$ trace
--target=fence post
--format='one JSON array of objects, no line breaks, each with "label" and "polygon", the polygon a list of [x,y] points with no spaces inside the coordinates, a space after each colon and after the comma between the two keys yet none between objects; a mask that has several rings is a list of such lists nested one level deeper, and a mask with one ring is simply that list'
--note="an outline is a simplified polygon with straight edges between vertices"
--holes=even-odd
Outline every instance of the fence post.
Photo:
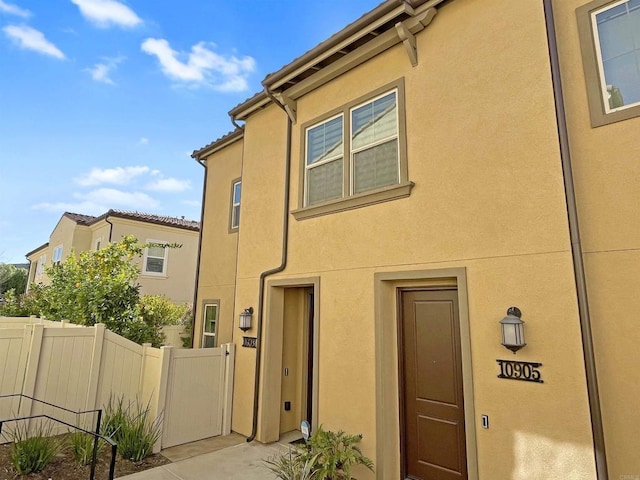
[{"label": "fence post", "polygon": [[154,446],[153,453],[157,453],[161,451],[163,437],[166,435],[164,431],[165,425],[167,400],[169,379],[173,347],[169,346],[162,346],[160,349],[160,361],[161,363],[160,376],[158,380],[158,393],[156,410],[156,414],[160,419],[160,427],[161,433],[158,440]]},{"label": "fence post", "polygon": [[234,370],[235,362],[235,344],[231,343],[223,344],[224,350],[224,356],[223,363],[225,367],[224,373],[223,394],[222,400],[223,404],[222,435],[229,435],[231,431],[232,410],[233,400]]},{"label": "fence post", "polygon": [[152,347],[152,343],[142,343],[142,355],[140,375],[138,387],[138,391],[140,394],[141,399],[142,397],[142,393],[144,389],[144,381],[146,377],[147,373],[146,373],[148,361],[147,358],[148,349]]},{"label": "fence post", "polygon": [[[27,396],[34,397],[36,382],[38,374],[38,370],[44,330],[43,324],[37,324],[28,329],[25,328],[25,335],[31,334],[28,358],[26,365],[22,394]],[[20,405],[20,416],[30,416],[32,413],[32,400],[23,398]]]},{"label": "fence post", "polygon": [[100,323],[94,325],[95,331],[90,373],[85,408],[88,410],[98,408],[97,404],[98,400],[97,396],[101,370],[101,362],[104,342],[105,330],[105,325]]}]

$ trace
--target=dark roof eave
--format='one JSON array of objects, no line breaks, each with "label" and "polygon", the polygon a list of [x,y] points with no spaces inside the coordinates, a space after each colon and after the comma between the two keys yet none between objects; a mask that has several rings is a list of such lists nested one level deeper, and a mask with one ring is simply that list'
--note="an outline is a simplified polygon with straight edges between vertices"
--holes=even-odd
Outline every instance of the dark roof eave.
[{"label": "dark roof eave", "polygon": [[27,258],[33,254],[49,246],[49,242],[46,243],[40,246],[25,254],[25,258],[26,256]]},{"label": "dark roof eave", "polygon": [[237,129],[224,135],[198,150],[195,150],[191,155],[192,158],[198,161],[203,160],[208,156],[218,150],[242,138],[244,133],[244,129]]}]

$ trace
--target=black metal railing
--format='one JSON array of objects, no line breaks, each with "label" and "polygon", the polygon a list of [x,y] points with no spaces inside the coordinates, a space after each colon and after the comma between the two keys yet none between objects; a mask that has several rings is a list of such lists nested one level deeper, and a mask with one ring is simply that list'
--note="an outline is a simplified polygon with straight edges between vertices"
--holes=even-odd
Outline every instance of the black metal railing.
[{"label": "black metal railing", "polygon": [[90,480],[95,480],[95,471],[97,459],[98,443],[100,439],[111,445],[111,457],[108,480],[114,480],[117,445],[110,437],[100,435],[100,431],[102,415],[102,409],[96,409],[81,411],[76,411],[22,394],[9,394],[7,395],[0,395],[0,400],[7,398],[16,397],[20,398],[20,401],[25,398],[35,402],[50,406],[63,411],[77,415],[81,415],[93,413],[97,414],[95,432],[80,427],[51,416],[44,414],[19,417],[7,419],[0,419],[0,437],[2,434],[3,423],[25,421],[40,418],[45,418],[51,421],[59,423],[84,433],[91,435],[94,439],[91,467],[90,470]]}]

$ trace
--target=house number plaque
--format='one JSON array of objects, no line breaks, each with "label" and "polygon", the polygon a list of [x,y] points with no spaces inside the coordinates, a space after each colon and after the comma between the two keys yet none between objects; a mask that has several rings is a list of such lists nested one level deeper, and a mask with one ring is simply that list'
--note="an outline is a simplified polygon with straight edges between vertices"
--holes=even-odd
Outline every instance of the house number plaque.
[{"label": "house number plaque", "polygon": [[242,345],[243,347],[252,348],[257,348],[257,338],[255,337],[243,337],[243,341]]},{"label": "house number plaque", "polygon": [[496,360],[500,368],[500,373],[497,378],[502,378],[540,383],[544,383],[541,377],[541,372],[537,369],[543,364],[534,362],[524,362],[505,360],[500,360]]}]

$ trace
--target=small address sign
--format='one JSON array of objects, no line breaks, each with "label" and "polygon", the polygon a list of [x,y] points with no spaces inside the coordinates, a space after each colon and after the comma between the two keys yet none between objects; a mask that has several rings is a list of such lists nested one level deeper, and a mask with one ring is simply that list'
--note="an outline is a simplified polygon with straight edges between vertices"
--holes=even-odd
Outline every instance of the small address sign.
[{"label": "small address sign", "polygon": [[543,364],[534,362],[524,362],[505,360],[496,360],[500,368],[500,373],[497,378],[502,378],[540,383],[544,383],[541,377],[541,372],[537,369]]},{"label": "small address sign", "polygon": [[257,338],[255,337],[248,337],[244,336],[242,345],[243,347],[252,348],[257,348]]}]

